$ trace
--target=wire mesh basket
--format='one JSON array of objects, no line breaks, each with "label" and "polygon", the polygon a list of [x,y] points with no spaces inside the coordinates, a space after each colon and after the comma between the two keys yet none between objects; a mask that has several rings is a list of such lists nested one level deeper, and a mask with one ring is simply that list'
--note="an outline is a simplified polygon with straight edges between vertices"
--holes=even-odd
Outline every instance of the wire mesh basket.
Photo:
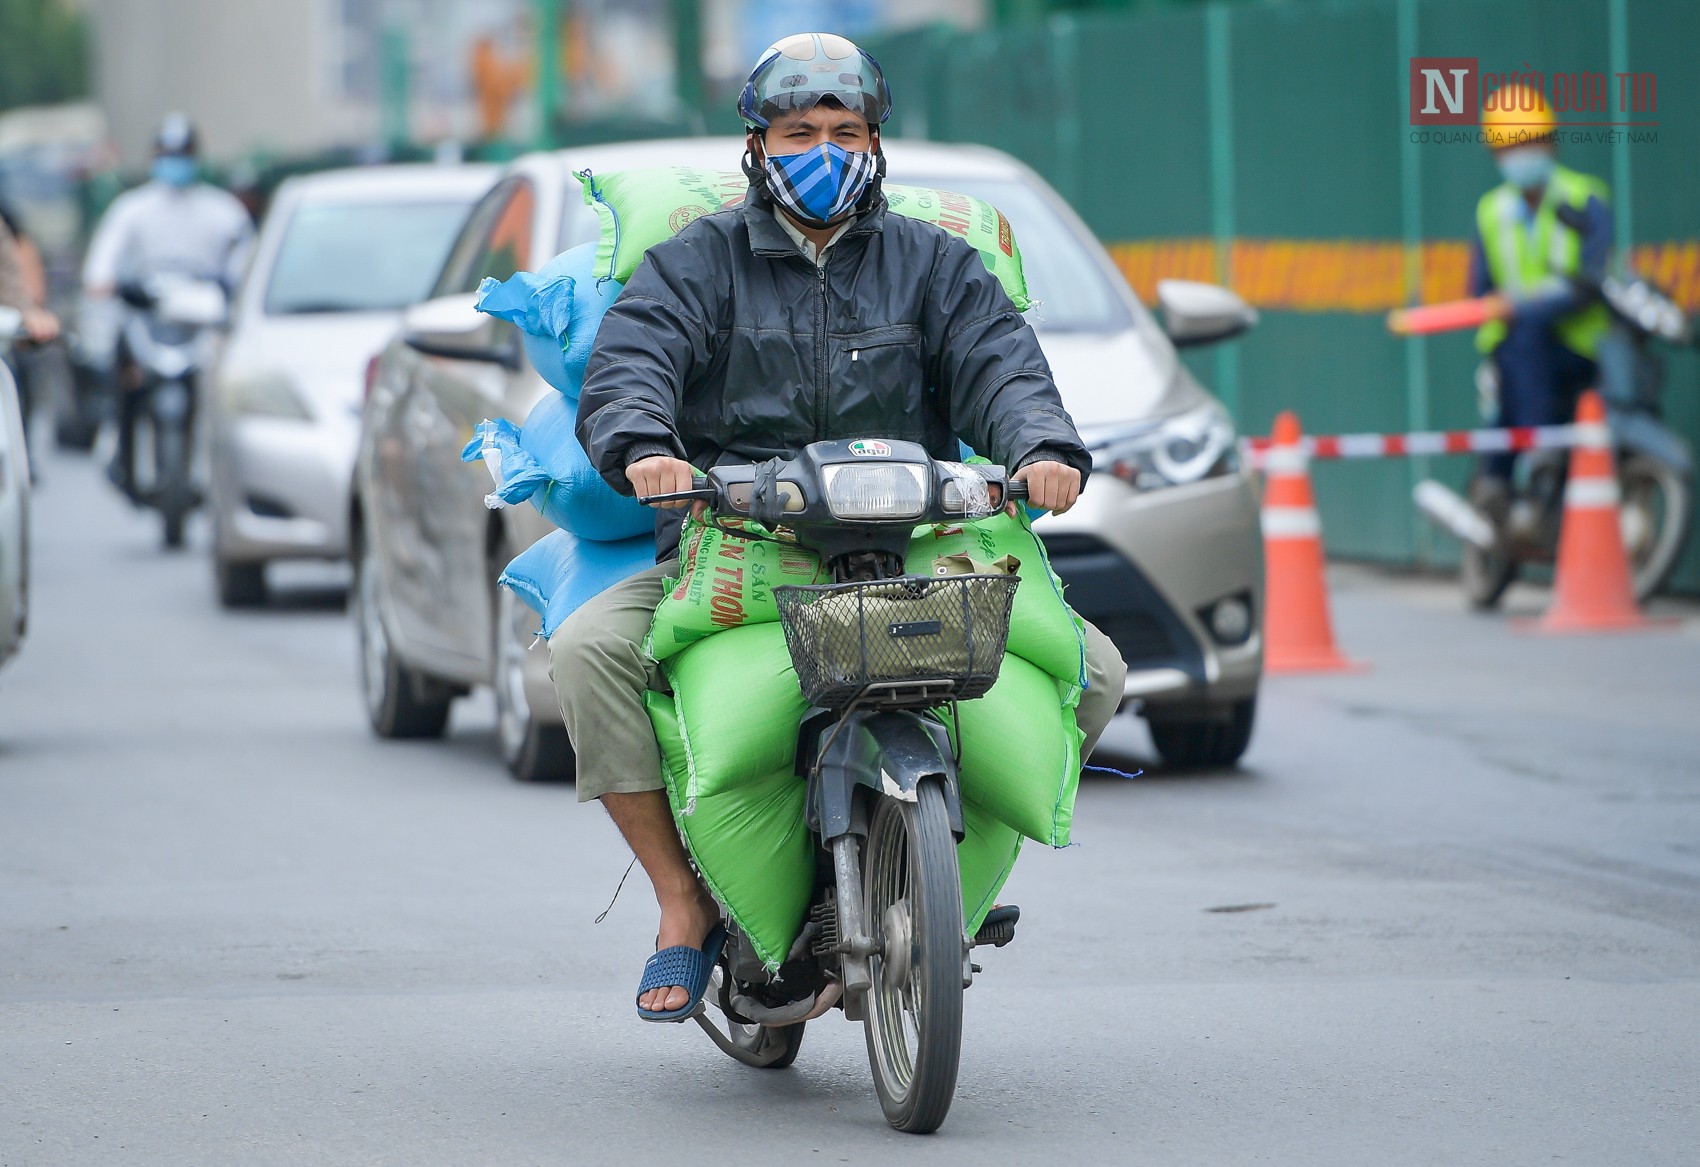
[{"label": "wire mesh basket", "polygon": [[976,574],[934,578],[904,577],[900,579],[804,586],[788,585],[773,589],[780,619],[805,698],[817,706],[836,710],[858,700],[887,705],[932,705],[982,696],[996,682],[1006,646],[1017,576]]}]

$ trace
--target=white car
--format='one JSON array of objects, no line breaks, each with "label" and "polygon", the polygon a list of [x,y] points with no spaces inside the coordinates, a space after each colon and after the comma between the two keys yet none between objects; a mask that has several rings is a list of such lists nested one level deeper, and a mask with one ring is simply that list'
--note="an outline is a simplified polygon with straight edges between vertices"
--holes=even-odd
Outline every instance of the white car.
[{"label": "white car", "polygon": [[[29,505],[31,481],[19,395],[9,367],[0,360],[0,666],[10,659],[20,648],[27,624],[28,601]],[[0,356],[4,356],[11,337],[17,332],[23,317],[16,309],[0,307]]]},{"label": "white car", "polygon": [[265,599],[267,562],[292,558],[338,559],[347,556],[349,497],[368,364],[397,328],[402,310],[427,294],[470,208],[495,180],[493,167],[410,165],[330,171],[291,179],[278,190],[256,242],[253,259],[231,314],[230,330],[206,392],[215,567],[220,602],[226,606],[252,605]]}]

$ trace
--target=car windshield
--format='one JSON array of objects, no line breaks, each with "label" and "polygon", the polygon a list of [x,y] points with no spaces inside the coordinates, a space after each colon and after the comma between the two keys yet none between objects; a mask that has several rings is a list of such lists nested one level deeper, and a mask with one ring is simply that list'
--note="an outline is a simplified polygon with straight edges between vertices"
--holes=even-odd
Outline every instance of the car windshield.
[{"label": "car windshield", "polygon": [[1117,331],[1131,326],[1127,306],[1083,241],[1038,191],[1016,179],[949,178],[935,181],[906,175],[892,181],[943,189],[977,198],[994,205],[1009,221],[1021,253],[1029,293],[1035,305],[1027,317],[1039,331]]},{"label": "car windshield", "polygon": [[420,300],[429,290],[468,211],[469,202],[360,202],[300,206],[289,221],[267,284],[265,310],[269,315],[396,310]]}]

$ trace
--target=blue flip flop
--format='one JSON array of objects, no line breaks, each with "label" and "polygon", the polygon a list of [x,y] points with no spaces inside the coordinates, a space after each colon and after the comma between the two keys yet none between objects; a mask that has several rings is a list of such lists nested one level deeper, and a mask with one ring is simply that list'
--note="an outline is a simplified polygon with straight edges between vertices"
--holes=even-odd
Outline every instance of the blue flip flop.
[{"label": "blue flip flop", "polygon": [[657,952],[647,960],[636,994],[636,1000],[654,988],[677,986],[685,988],[690,995],[686,1004],[677,1009],[664,1012],[637,1008],[640,1019],[653,1022],[681,1022],[687,1020],[697,1008],[707,988],[712,970],[718,959],[727,938],[725,927],[718,922],[708,935],[701,949],[675,945]]}]

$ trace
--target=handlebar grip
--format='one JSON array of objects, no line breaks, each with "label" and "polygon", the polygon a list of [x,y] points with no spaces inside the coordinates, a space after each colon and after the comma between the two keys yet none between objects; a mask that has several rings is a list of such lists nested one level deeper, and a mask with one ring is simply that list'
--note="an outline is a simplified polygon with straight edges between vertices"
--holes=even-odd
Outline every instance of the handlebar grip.
[{"label": "handlebar grip", "polygon": [[1004,483],[1005,498],[1011,500],[1022,500],[1028,498],[1028,485],[1025,481],[1015,480],[1009,480]]},{"label": "handlebar grip", "polygon": [[650,506],[670,502],[699,501],[715,502],[718,494],[710,486],[706,476],[693,476],[691,490],[655,495],[638,496],[637,500],[641,505]]}]

